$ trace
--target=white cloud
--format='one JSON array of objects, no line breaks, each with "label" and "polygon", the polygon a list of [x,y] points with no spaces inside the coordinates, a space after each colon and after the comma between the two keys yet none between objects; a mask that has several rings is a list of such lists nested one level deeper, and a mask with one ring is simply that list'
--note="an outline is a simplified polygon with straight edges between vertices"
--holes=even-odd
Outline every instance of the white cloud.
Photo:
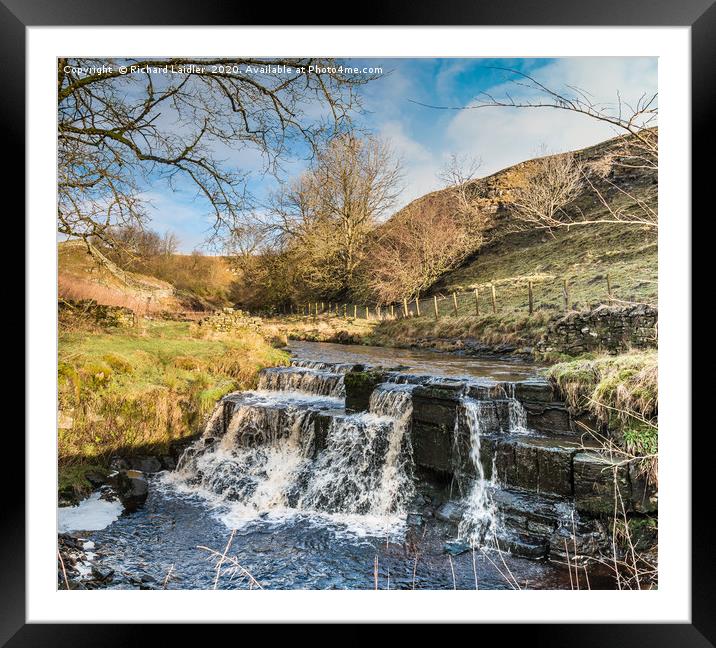
[{"label": "white cloud", "polygon": [[[460,111],[447,128],[446,145],[457,152],[481,156],[483,160],[482,173],[489,174],[534,156],[542,145],[552,152],[583,148],[620,134],[614,127],[586,116],[552,108],[512,108],[490,107]],[[616,104],[618,91],[624,101],[634,103],[644,92],[653,93],[657,87],[656,59],[616,58],[571,58],[559,60],[540,69],[534,76],[548,87],[561,90],[570,84],[591,93],[594,101]],[[529,95],[529,92],[513,84],[507,83],[487,90],[497,98],[502,98],[507,90],[516,99]]]},{"label": "white cloud", "polygon": [[394,153],[401,159],[404,176],[404,189],[400,197],[399,208],[416,198],[440,187],[436,175],[443,163],[441,157],[428,150],[425,146],[409,136],[400,121],[390,121],[382,124],[379,133],[381,137],[388,141]]}]

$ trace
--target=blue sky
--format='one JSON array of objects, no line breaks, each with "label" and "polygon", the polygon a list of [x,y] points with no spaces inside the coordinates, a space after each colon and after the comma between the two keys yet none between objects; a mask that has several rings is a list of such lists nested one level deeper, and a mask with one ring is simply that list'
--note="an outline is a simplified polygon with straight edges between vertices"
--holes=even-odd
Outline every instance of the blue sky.
[{"label": "blue sky", "polygon": [[[492,68],[503,67],[525,71],[550,87],[561,90],[571,85],[587,91],[598,101],[615,103],[618,91],[626,102],[634,102],[643,93],[654,93],[657,88],[657,58],[574,57],[559,59],[356,59],[345,61],[350,64],[383,66],[385,76],[362,87],[361,92],[365,113],[357,118],[360,125],[389,140],[395,152],[403,160],[404,184],[398,207],[421,195],[442,187],[437,175],[452,152],[482,159],[479,175],[487,175],[538,154],[543,148],[555,152],[585,147],[618,134],[611,126],[586,117],[548,108],[538,109],[487,108],[476,110],[438,110],[424,107],[412,102],[443,106],[466,106],[482,91],[504,98],[506,92],[518,97],[523,90],[507,82],[509,74]],[[162,182],[156,182],[145,191],[152,204],[149,210],[151,228],[161,232],[172,231],[178,236],[184,253],[203,246],[209,225],[207,205],[198,200],[190,185],[179,185],[174,191]],[[277,179],[259,174],[261,160],[257,152],[244,151],[231,159],[233,164],[254,171],[249,187],[260,200],[276,187]],[[305,165],[300,159],[286,166],[288,176],[300,172]]]}]

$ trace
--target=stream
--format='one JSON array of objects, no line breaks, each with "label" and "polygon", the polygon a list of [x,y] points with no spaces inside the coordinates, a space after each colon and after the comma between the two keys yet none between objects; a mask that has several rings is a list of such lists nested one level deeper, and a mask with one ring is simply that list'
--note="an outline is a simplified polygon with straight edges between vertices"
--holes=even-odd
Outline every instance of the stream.
[{"label": "stream", "polygon": [[[539,370],[533,365],[420,351],[306,342],[292,342],[293,366],[263,370],[256,391],[230,394],[219,402],[200,439],[185,451],[176,469],[149,476],[149,495],[144,505],[131,513],[95,494],[78,507],[59,509],[59,530],[80,539],[87,551],[83,572],[103,575],[88,586],[112,589],[476,589],[570,589],[570,572],[549,561],[524,558],[504,547],[514,538],[495,502],[526,497],[524,508],[536,508],[529,494],[502,490],[494,468],[488,476],[480,454],[485,435],[498,433],[517,438],[532,435],[520,405],[501,384],[533,379]],[[453,388],[456,380],[463,381],[454,439],[449,441],[465,466],[465,477],[427,470],[413,460],[423,449],[413,447],[411,428],[416,390]],[[346,375],[366,367],[385,367],[384,381],[370,388],[364,410],[346,411]],[[594,576],[591,587],[611,587]],[[556,510],[564,503],[547,498],[546,502]]]}]

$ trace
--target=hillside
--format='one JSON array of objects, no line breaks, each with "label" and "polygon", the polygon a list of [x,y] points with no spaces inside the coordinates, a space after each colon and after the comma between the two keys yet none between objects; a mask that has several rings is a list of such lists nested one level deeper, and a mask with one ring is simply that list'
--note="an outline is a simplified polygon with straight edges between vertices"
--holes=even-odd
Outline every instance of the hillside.
[{"label": "hillside", "polygon": [[73,300],[92,299],[104,304],[128,307],[140,314],[160,311],[213,310],[230,304],[230,289],[236,278],[225,258],[192,254],[175,254],[140,260],[141,272],[123,270],[106,258],[102,259],[90,253],[82,241],[66,241],[58,244],[58,293],[60,297]]},{"label": "hillside", "polygon": [[58,294],[60,298],[75,300],[92,299],[104,304],[127,307],[139,313],[174,309],[177,305],[174,288],[171,284],[154,277],[122,270],[108,260],[101,261],[89,252],[86,245],[81,241],[66,241],[58,244]]},{"label": "hillside", "polygon": [[[468,290],[495,282],[509,307],[517,306],[507,294],[513,288],[526,288],[527,281],[532,281],[536,292],[542,294],[544,303],[558,305],[561,300],[554,297],[554,288],[561,294],[562,279],[567,279],[572,286],[571,294],[578,306],[585,306],[604,297],[606,290],[606,274],[610,275],[614,298],[655,303],[657,296],[656,284],[657,238],[654,228],[612,224],[577,226],[548,232],[544,230],[519,231],[512,209],[511,193],[523,184],[536,163],[536,159],[523,162],[473,182],[471,186],[482,208],[490,216],[485,245],[475,252],[458,268],[446,274],[435,283],[429,294]],[[588,167],[608,169],[605,180],[595,175],[594,186],[612,206],[625,208],[631,202],[624,192],[652,207],[656,206],[657,175],[655,170],[621,166],[613,163],[614,147],[629,139],[616,138],[573,153],[576,159]],[[416,200],[383,225],[383,229],[394,227],[406,211],[417,208],[423,210],[454,210],[451,193],[448,189],[430,193]],[[567,211],[581,214],[585,220],[602,220],[610,215],[590,186],[583,186],[580,194]]]},{"label": "hillside", "polygon": [[[434,347],[433,339],[474,337],[495,343],[507,340],[530,345],[547,320],[564,309],[564,280],[568,281],[569,307],[576,310],[594,307],[604,303],[621,304],[636,302],[658,305],[657,267],[658,263],[657,232],[653,227],[606,223],[577,226],[550,231],[543,230],[517,231],[510,194],[525,180],[536,160],[529,160],[474,182],[472,186],[490,220],[486,243],[457,268],[444,274],[424,295],[438,297],[442,314],[452,313],[452,291],[458,292],[458,318],[448,317],[435,322],[430,301],[423,303],[421,317],[379,325],[372,339],[373,343],[409,345],[421,338],[423,344]],[[627,194],[656,209],[657,173],[651,169],[622,167],[611,163],[614,146],[624,141],[619,137],[574,153],[576,159],[585,164],[610,169],[604,181],[595,181],[595,187],[612,206],[629,208],[632,203]],[[569,209],[589,220],[603,220],[610,214],[591,188],[585,187]],[[404,209],[452,209],[450,190],[441,190],[419,198]],[[528,316],[528,286],[532,282],[535,315]],[[401,211],[381,227],[385,229],[395,226],[402,216]],[[475,316],[474,288],[479,292],[480,317]],[[496,314],[492,314],[491,292],[494,285],[496,295]]]}]

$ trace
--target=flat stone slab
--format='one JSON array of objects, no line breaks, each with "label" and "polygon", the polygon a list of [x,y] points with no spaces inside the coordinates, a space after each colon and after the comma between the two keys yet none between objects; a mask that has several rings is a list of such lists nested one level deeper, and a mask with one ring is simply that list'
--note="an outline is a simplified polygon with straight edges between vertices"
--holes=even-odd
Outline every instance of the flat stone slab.
[{"label": "flat stone slab", "polygon": [[579,450],[580,444],[571,438],[521,436],[489,436],[482,439],[481,448],[481,462],[486,475],[492,477],[493,466],[496,472],[496,478],[501,485],[530,491],[571,497],[573,493],[572,486],[572,458]]}]

